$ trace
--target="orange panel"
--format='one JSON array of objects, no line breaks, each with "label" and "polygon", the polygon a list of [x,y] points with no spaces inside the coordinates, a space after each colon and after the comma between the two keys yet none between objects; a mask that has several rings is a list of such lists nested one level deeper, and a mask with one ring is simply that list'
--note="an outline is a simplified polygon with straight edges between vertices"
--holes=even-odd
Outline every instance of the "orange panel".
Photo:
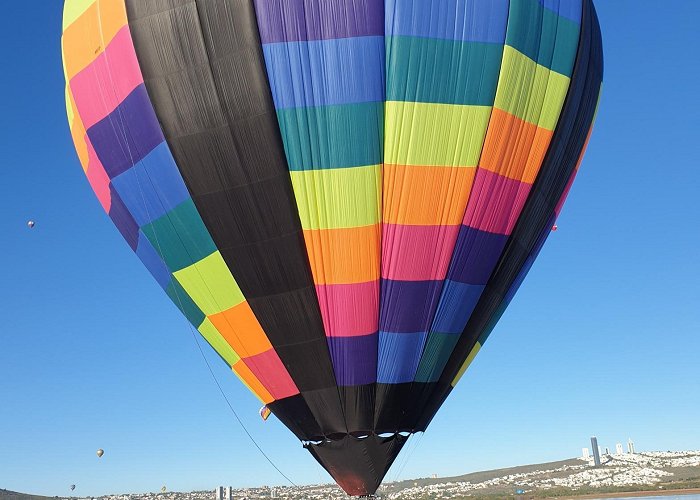
[{"label": "orange panel", "polygon": [[457,225],[461,223],[476,171],[475,167],[448,167],[391,165],[385,164],[383,180],[383,223],[410,225]]},{"label": "orange panel", "polygon": [[268,350],[272,347],[270,343],[247,302],[243,302],[225,311],[208,317],[212,323],[237,354],[242,358],[249,357],[259,354]]},{"label": "orange panel", "polygon": [[124,1],[120,0],[100,0],[89,7],[74,23],[67,27],[63,34],[63,52],[68,80],[91,63],[105,48],[121,28],[128,24]]},{"label": "orange panel", "polygon": [[274,401],[274,399],[268,391],[264,387],[262,384],[245,364],[245,362],[241,360],[234,364],[233,370],[246,385],[252,393],[253,392],[265,405]]},{"label": "orange panel", "polygon": [[534,182],[552,138],[553,132],[533,125],[501,110],[494,108],[489,125],[479,167],[511,179],[531,184]]},{"label": "orange panel", "polygon": [[331,284],[347,284],[368,282],[378,280],[380,271],[380,238],[381,232],[379,224],[359,227],[317,230],[304,230],[304,236],[315,283],[320,285]]}]

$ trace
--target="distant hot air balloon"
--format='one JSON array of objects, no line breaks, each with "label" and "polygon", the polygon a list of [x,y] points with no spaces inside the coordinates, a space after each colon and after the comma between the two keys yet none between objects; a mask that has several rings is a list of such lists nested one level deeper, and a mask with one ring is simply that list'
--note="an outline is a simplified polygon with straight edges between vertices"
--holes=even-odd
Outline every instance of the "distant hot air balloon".
[{"label": "distant hot air balloon", "polygon": [[552,226],[552,231],[554,232],[558,230],[558,226],[556,224]]},{"label": "distant hot air balloon", "polygon": [[166,486],[162,486],[161,491],[163,493],[165,493],[167,490]]},{"label": "distant hot air balloon", "polygon": [[602,41],[592,0],[345,0],[180,2],[182,14],[174,15],[170,3],[147,0],[65,0],[62,40],[68,112],[73,138],[89,182],[112,221],[164,291],[229,366],[350,495],[373,495],[410,434],[424,431],[497,323],[548,237],[577,170],[593,122],[602,81]]},{"label": "distant hot air balloon", "polygon": [[27,223],[28,228],[33,229],[35,225],[35,221],[31,220],[30,219]]},{"label": "distant hot air balloon", "polygon": [[271,410],[266,406],[264,406],[260,408],[259,413],[262,419],[265,421],[268,419],[271,413]]},{"label": "distant hot air balloon", "polygon": [[76,487],[74,484],[70,486],[70,490],[73,491],[74,491]]},{"label": "distant hot air balloon", "polygon": [[102,449],[98,449],[96,453],[99,459],[100,458],[104,455],[104,450]]}]

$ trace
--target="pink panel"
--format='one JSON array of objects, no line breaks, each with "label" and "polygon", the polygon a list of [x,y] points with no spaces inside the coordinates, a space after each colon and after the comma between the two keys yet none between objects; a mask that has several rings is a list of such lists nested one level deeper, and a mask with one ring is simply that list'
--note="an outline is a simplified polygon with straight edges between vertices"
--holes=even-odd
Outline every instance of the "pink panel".
[{"label": "pink panel", "polygon": [[299,393],[298,389],[291,378],[274,349],[271,349],[260,354],[246,358],[242,358],[245,364],[276,400],[281,399],[295,395]]},{"label": "pink panel", "polygon": [[104,51],[89,65],[73,77],[70,82],[70,86],[73,93],[77,111],[87,129],[110,114],[136,87],[143,83],[143,78],[139,67],[128,26],[124,26],[117,34]]},{"label": "pink panel", "polygon": [[445,277],[452,255],[460,226],[428,226],[384,224],[382,236],[382,278],[386,279],[408,281],[441,280]]},{"label": "pink panel", "polygon": [[331,285],[317,285],[316,289],[323,319],[326,336],[331,337],[347,337],[365,335],[378,332],[379,283],[377,279],[371,282],[351,284]]},{"label": "pink panel", "polygon": [[505,177],[483,169],[479,169],[476,174],[474,183],[463,221],[464,225],[479,230],[498,234],[509,235],[518,219],[529,194],[532,185]]},{"label": "pink panel", "polygon": [[88,153],[88,168],[86,174],[88,180],[98,199],[106,212],[109,213],[111,206],[111,196],[109,186],[110,180],[94,150],[94,149],[86,133],[84,138],[87,145]]}]

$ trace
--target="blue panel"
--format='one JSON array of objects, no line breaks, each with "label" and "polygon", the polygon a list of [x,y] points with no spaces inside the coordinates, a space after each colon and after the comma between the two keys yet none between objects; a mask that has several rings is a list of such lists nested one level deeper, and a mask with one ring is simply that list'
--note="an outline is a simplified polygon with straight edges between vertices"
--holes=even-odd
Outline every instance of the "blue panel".
[{"label": "blue panel", "polygon": [[147,156],[133,167],[113,179],[112,184],[138,224],[143,226],[157,219],[189,198],[189,194],[167,145],[164,141]]},{"label": "blue panel", "polygon": [[151,273],[162,288],[167,289],[172,279],[171,273],[170,271],[160,256],[153,247],[150,242],[143,233],[139,233],[138,244],[136,251],[136,253],[144,265]]},{"label": "blue panel", "polygon": [[580,24],[582,15],[582,0],[539,0],[539,3],[543,5],[547,9],[557,13],[561,16]]},{"label": "blue panel", "polygon": [[434,320],[430,330],[434,332],[460,334],[463,330],[477,303],[486,285],[475,285],[446,280],[443,289],[442,294]]},{"label": "blue panel", "polygon": [[397,333],[402,332],[407,333],[426,332],[432,320],[438,301],[443,281],[404,281],[381,279],[380,331]]},{"label": "blue panel", "polygon": [[413,381],[422,350],[427,334],[423,332],[419,333],[390,333],[379,331],[379,355],[377,373],[377,383],[393,384],[409,382]]},{"label": "blue panel", "polygon": [[472,228],[463,225],[460,230],[451,263],[447,275],[449,279],[463,283],[476,284],[481,285],[486,284],[504,248],[509,236],[487,232]]},{"label": "blue panel", "polygon": [[158,145],[165,141],[162,132],[144,85],[142,84],[137,87],[106,117],[91,127],[87,133],[96,153],[109,177],[114,178],[143,159],[147,155]]},{"label": "blue panel", "polygon": [[277,43],[264,45],[263,49],[272,93],[276,108],[308,107],[367,102],[379,102],[384,100],[385,46],[383,37],[374,36],[304,42]]},{"label": "blue panel", "polygon": [[385,35],[390,36],[398,35],[468,41],[503,43],[507,24],[509,0],[386,0]]}]

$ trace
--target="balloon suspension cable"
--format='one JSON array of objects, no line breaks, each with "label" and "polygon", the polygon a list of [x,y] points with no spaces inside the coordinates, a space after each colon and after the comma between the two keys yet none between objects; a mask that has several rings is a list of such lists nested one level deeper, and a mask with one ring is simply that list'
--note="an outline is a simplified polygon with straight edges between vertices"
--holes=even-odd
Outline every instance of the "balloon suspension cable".
[{"label": "balloon suspension cable", "polygon": [[[299,486],[280,470],[280,469],[264,451],[249,431],[237,413],[226,395],[213,370],[203,350],[194,330],[194,326],[188,321],[187,323],[195,343],[219,391],[239,425],[258,451],[279,474],[293,486]],[[110,123],[116,135],[120,135],[123,138],[126,151],[133,165],[134,159],[127,135],[127,127],[123,117],[121,109],[117,106],[119,121],[121,126],[116,126],[110,117]],[[150,220],[150,210],[138,175],[135,175],[136,179],[145,209]],[[154,231],[155,241],[159,254],[163,255],[160,240],[156,231]],[[184,310],[183,303],[179,291],[176,287],[175,292],[180,310]],[[107,67],[111,85],[115,87],[109,63],[108,62]],[[102,32],[102,25],[98,22],[102,42],[104,45],[104,36]],[[144,174],[149,177],[149,181],[153,182],[149,175],[147,169]],[[102,88],[100,93],[104,103],[104,93]],[[100,5],[98,2],[98,17],[100,17]]]},{"label": "balloon suspension cable", "polygon": [[[406,466],[421,443],[425,432],[420,432],[418,437],[414,441],[415,444],[413,446],[405,455],[399,468],[394,476],[393,482],[396,482]],[[414,436],[419,433],[415,433]]]}]

